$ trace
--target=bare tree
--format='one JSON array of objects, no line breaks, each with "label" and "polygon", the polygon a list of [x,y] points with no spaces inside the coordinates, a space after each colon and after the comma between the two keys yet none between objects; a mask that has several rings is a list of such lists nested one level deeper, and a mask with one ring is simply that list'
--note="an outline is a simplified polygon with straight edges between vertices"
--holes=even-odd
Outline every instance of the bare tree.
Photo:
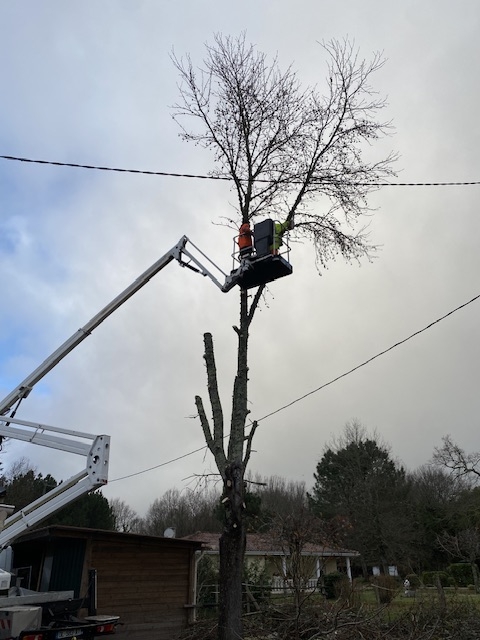
[{"label": "bare tree", "polygon": [[246,478],[250,492],[260,499],[260,511],[257,529],[264,530],[269,528],[277,516],[286,516],[303,508],[307,503],[307,495],[305,482],[292,481],[280,476],[263,477],[259,474],[252,474],[247,471]]},{"label": "bare tree", "polygon": [[448,435],[442,438],[443,446],[434,448],[433,463],[448,468],[455,478],[468,477],[473,478],[474,482],[480,480],[480,452],[476,452],[468,454],[452,440],[451,436]]},{"label": "bare tree", "polygon": [[284,556],[288,558],[288,573],[293,594],[295,614],[293,622],[292,637],[298,637],[299,629],[298,623],[302,612],[302,608],[315,590],[317,585],[309,586],[309,581],[315,573],[317,559],[313,556],[304,555],[305,548],[310,543],[321,545],[326,543],[326,532],[322,522],[305,505],[298,507],[287,515],[278,515],[273,524],[271,534],[279,547],[283,550]]},{"label": "bare tree", "polygon": [[17,477],[22,476],[32,470],[36,475],[37,469],[27,457],[23,456],[18,459],[12,462],[4,476],[7,481],[12,481]]},{"label": "bare tree", "polygon": [[[424,568],[442,564],[445,558],[439,557],[439,549],[436,543],[438,532],[448,528],[453,516],[457,522],[457,506],[468,486],[463,478],[452,478],[447,469],[430,465],[423,465],[413,472],[406,475],[410,487],[406,507],[406,518],[409,528],[406,536],[398,536],[399,549],[398,558],[407,573],[415,573]],[[401,534],[400,526],[397,530]]]},{"label": "bare tree", "polygon": [[[268,214],[292,223],[295,215],[295,237],[311,239],[315,245],[318,266],[339,254],[347,260],[369,257],[375,248],[369,242],[364,228],[356,229],[357,220],[368,211],[366,198],[380,181],[393,174],[391,167],[393,156],[373,161],[366,160],[366,146],[387,132],[390,124],[376,120],[385,104],[370,87],[370,76],[384,64],[377,53],[369,63],[361,59],[352,43],[334,41],[321,45],[328,59],[325,96],[314,87],[303,89],[293,68],[281,71],[276,59],[269,63],[266,55],[247,44],[245,35],[233,38],[216,35],[201,68],[197,69],[189,57],[181,59],[171,55],[180,75],[180,102],[175,107],[174,119],[183,124],[183,115],[197,126],[189,130],[181,123],[183,138],[213,151],[215,162],[213,176],[231,180],[237,201],[235,217],[226,221],[235,227]],[[233,388],[233,402],[228,443],[225,449],[224,417],[219,393],[212,335],[207,332],[203,338],[212,424],[207,416],[202,398],[198,395],[195,400],[206,442],[214,457],[223,482],[224,528],[220,543],[220,601],[219,638],[227,640],[242,638],[241,605],[241,588],[245,539],[244,473],[249,460],[256,421],[246,430],[249,329],[264,289],[262,284],[251,299],[245,289],[240,289],[240,315],[238,327],[234,327],[238,339],[237,370]],[[313,209],[313,200],[322,197],[321,211]]]},{"label": "bare tree", "polygon": [[109,501],[109,504],[113,514],[115,525],[115,530],[126,533],[133,532],[138,532],[140,527],[140,519],[137,513],[124,501],[119,498],[115,498]]},{"label": "bare tree", "polygon": [[215,512],[220,499],[216,491],[200,490],[188,490],[181,492],[175,488],[166,491],[162,497],[155,499],[148,509],[145,517],[142,522],[142,531],[151,535],[163,535],[167,528],[173,528],[177,537],[182,537],[200,531],[218,531],[219,523]]},{"label": "bare tree", "polygon": [[480,591],[480,582],[477,562],[480,558],[480,528],[477,526],[459,532],[455,534],[451,534],[445,532],[438,536],[437,541],[440,547],[455,559],[460,561],[469,563],[472,571],[473,582],[477,593]]}]

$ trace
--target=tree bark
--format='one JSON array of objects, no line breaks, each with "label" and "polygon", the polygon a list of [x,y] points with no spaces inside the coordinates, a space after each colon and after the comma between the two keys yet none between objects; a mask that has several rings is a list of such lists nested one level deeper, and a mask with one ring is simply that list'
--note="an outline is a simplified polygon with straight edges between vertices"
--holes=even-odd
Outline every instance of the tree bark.
[{"label": "tree bark", "polygon": [[479,574],[476,559],[474,559],[470,561],[470,562],[475,590],[475,593],[480,593]]},{"label": "tree bark", "polygon": [[224,528],[220,541],[220,598],[219,621],[219,640],[238,640],[243,637],[242,610],[242,590],[244,557],[246,542],[244,473],[245,465],[243,460],[245,439],[245,425],[248,412],[247,404],[248,366],[247,362],[248,350],[248,330],[250,322],[248,308],[248,293],[243,288],[240,293],[240,327],[235,329],[238,336],[237,369],[233,390],[231,426],[228,448],[227,463],[225,469],[223,502],[225,509],[225,521]]},{"label": "tree bark", "polygon": [[243,637],[242,610],[242,596],[243,568],[246,540],[243,469],[243,463],[234,462],[225,469],[224,497],[225,513],[225,525],[220,541],[220,582],[219,605],[219,640],[238,640]]},{"label": "tree bark", "polygon": [[223,482],[222,504],[224,508],[224,525],[219,546],[220,557],[219,592],[219,640],[238,640],[243,637],[242,616],[242,595],[243,569],[246,541],[246,516],[244,475],[251,451],[251,443],[257,425],[254,421],[247,437],[245,431],[248,412],[248,346],[249,328],[264,288],[260,286],[255,295],[249,309],[248,302],[248,291],[241,289],[240,294],[240,318],[239,327],[233,327],[238,337],[237,370],[233,388],[232,410],[228,448],[225,455],[222,407],[218,391],[217,376],[212,337],[209,333],[204,335],[205,357],[207,372],[209,398],[212,409],[212,428],[206,414],[201,397],[196,396],[195,400],[201,424],[207,444],[214,457]]}]

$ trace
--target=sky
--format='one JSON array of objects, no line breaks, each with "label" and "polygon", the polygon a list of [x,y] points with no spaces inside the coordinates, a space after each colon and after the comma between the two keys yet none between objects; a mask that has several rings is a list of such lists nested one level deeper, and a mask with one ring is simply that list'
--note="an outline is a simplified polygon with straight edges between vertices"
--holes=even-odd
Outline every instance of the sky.
[{"label": "sky", "polygon": [[[480,182],[478,104],[480,85],[478,80],[480,8],[477,0],[329,1],[324,0],[216,2],[208,1],[94,0],[19,0],[0,3],[0,64],[2,84],[0,107],[0,155],[171,173],[207,174],[214,166],[211,154],[181,140],[171,109],[179,97],[178,76],[169,56],[189,54],[199,65],[215,33],[234,36],[246,31],[246,39],[285,68],[291,63],[303,85],[325,86],[326,62],[320,42],[349,37],[365,59],[381,50],[387,61],[371,82],[389,104],[382,116],[391,121],[396,131],[370,153],[398,152],[395,183]],[[346,264],[338,259],[319,275],[312,246],[295,242],[291,256],[294,275],[271,284],[252,325],[250,344],[250,418],[260,420],[250,464],[251,472],[304,482],[309,489],[321,454],[349,421],[357,420],[389,446],[393,457],[411,471],[427,463],[447,433],[469,453],[478,450],[480,347],[480,300],[472,302],[422,333],[335,382],[267,418],[261,419],[360,365],[479,295],[480,185],[460,186],[384,186],[371,196],[370,240],[381,247],[373,262]],[[4,397],[52,352],[185,235],[226,272],[230,271],[233,231],[219,224],[236,203],[229,185],[218,181],[89,170],[0,160],[0,397]],[[123,500],[141,515],[169,488],[190,489],[199,475],[216,471],[206,450],[193,399],[198,394],[207,402],[203,347],[203,332],[213,333],[225,415],[229,414],[235,363],[238,292],[221,293],[210,280],[171,263],[59,364],[34,389],[18,410],[17,417],[58,427],[111,436],[109,483],[103,495]],[[4,470],[24,455],[39,472],[64,480],[84,467],[82,458],[10,439],[0,457]]]}]

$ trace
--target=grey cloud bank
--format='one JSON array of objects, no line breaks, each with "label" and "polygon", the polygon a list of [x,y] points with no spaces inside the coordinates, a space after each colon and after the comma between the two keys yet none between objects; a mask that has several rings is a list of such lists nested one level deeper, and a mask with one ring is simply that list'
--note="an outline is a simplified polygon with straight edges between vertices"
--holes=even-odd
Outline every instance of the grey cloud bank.
[{"label": "grey cloud bank", "polygon": [[[214,31],[234,35],[245,29],[250,40],[285,66],[292,63],[302,82],[323,84],[325,69],[319,41],[350,35],[368,59],[372,51],[383,50],[387,63],[373,80],[375,89],[389,98],[385,116],[393,121],[397,134],[380,145],[400,152],[398,182],[480,181],[478,161],[478,28],[480,9],[477,2],[354,2],[246,2],[230,7],[191,1],[162,7],[157,2],[47,2],[20,2],[0,7],[0,54],[4,94],[0,106],[0,154],[172,172],[205,173],[213,166],[211,156],[181,141],[169,107],[178,99],[177,78],[168,53],[190,53],[199,63]],[[223,268],[229,270],[233,231],[211,223],[230,213],[234,197],[225,183],[97,172],[0,161],[0,291],[4,307],[0,321],[0,392],[4,395],[56,347],[185,234]],[[292,254],[295,275],[273,284],[252,329],[250,370],[251,418],[261,417],[361,363],[480,293],[478,186],[464,187],[383,187],[372,198],[371,238],[382,247],[374,261],[357,266],[335,262],[319,277],[311,247],[297,243]],[[21,408],[23,418],[112,436],[111,480],[130,475],[204,446],[193,400],[196,393],[206,395],[201,334],[213,332],[224,401],[228,405],[234,373],[237,295],[222,295],[206,280],[172,264],[99,328],[43,381]],[[478,301],[356,372],[261,423],[257,432],[251,470],[312,482],[315,466],[327,441],[354,417],[379,433],[409,469],[425,463],[447,432],[469,451],[478,449],[479,308]],[[141,513],[168,488],[185,486],[185,478],[213,467],[209,454],[203,451],[153,471],[110,483],[104,495],[122,498]],[[10,442],[2,459],[5,468],[18,455],[27,455],[41,471],[65,479],[76,467],[70,457]]]}]

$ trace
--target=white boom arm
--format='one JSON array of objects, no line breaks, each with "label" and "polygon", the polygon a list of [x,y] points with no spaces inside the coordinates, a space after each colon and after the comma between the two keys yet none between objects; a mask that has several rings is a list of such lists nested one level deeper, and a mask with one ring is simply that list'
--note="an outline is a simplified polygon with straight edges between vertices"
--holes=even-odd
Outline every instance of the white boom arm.
[{"label": "white boom arm", "polygon": [[[223,286],[211,272],[185,247],[188,242],[214,267],[226,277],[225,273],[191,242],[184,235],[177,244],[143,273],[130,285],[57,349],[15,389],[0,402],[0,416],[5,415],[17,401],[28,396],[34,385],[40,380],[89,335],[96,328],[109,316],[138,291],[155,275],[176,258],[181,266],[187,267],[208,277],[223,291]],[[191,261],[187,263],[181,259],[185,256]]]},{"label": "white boom arm", "polygon": [[[214,276],[193,253],[185,248],[188,241],[201,256],[226,279],[227,275],[184,235],[175,246],[158,260],[88,322],[68,339],[41,364],[19,385],[0,402],[0,438],[7,437],[84,456],[86,460],[86,468],[78,473],[20,511],[6,518],[3,531],[0,531],[0,549],[10,544],[18,535],[84,494],[107,483],[110,437],[106,435],[93,435],[18,419],[14,417],[13,406],[28,396],[33,387],[37,383],[109,316],[138,291],[155,275],[175,259],[182,265],[210,278],[220,290],[225,291],[224,285]],[[14,508],[9,505],[3,505],[8,513]],[[20,428],[14,425],[20,425],[27,428]]]},{"label": "white boom arm", "polygon": [[[0,533],[0,550],[8,545],[19,535],[27,529],[37,524],[71,502],[92,490],[106,484],[108,479],[108,470],[110,437],[106,435],[95,436],[90,434],[58,428],[42,424],[34,423],[9,417],[8,422],[0,422],[0,436],[12,438],[84,456],[86,460],[85,469],[59,485],[23,509],[6,518],[3,529]],[[11,423],[27,426],[27,430],[10,426]],[[61,436],[51,435],[55,433],[63,434]],[[71,438],[62,437],[67,435]]]}]

